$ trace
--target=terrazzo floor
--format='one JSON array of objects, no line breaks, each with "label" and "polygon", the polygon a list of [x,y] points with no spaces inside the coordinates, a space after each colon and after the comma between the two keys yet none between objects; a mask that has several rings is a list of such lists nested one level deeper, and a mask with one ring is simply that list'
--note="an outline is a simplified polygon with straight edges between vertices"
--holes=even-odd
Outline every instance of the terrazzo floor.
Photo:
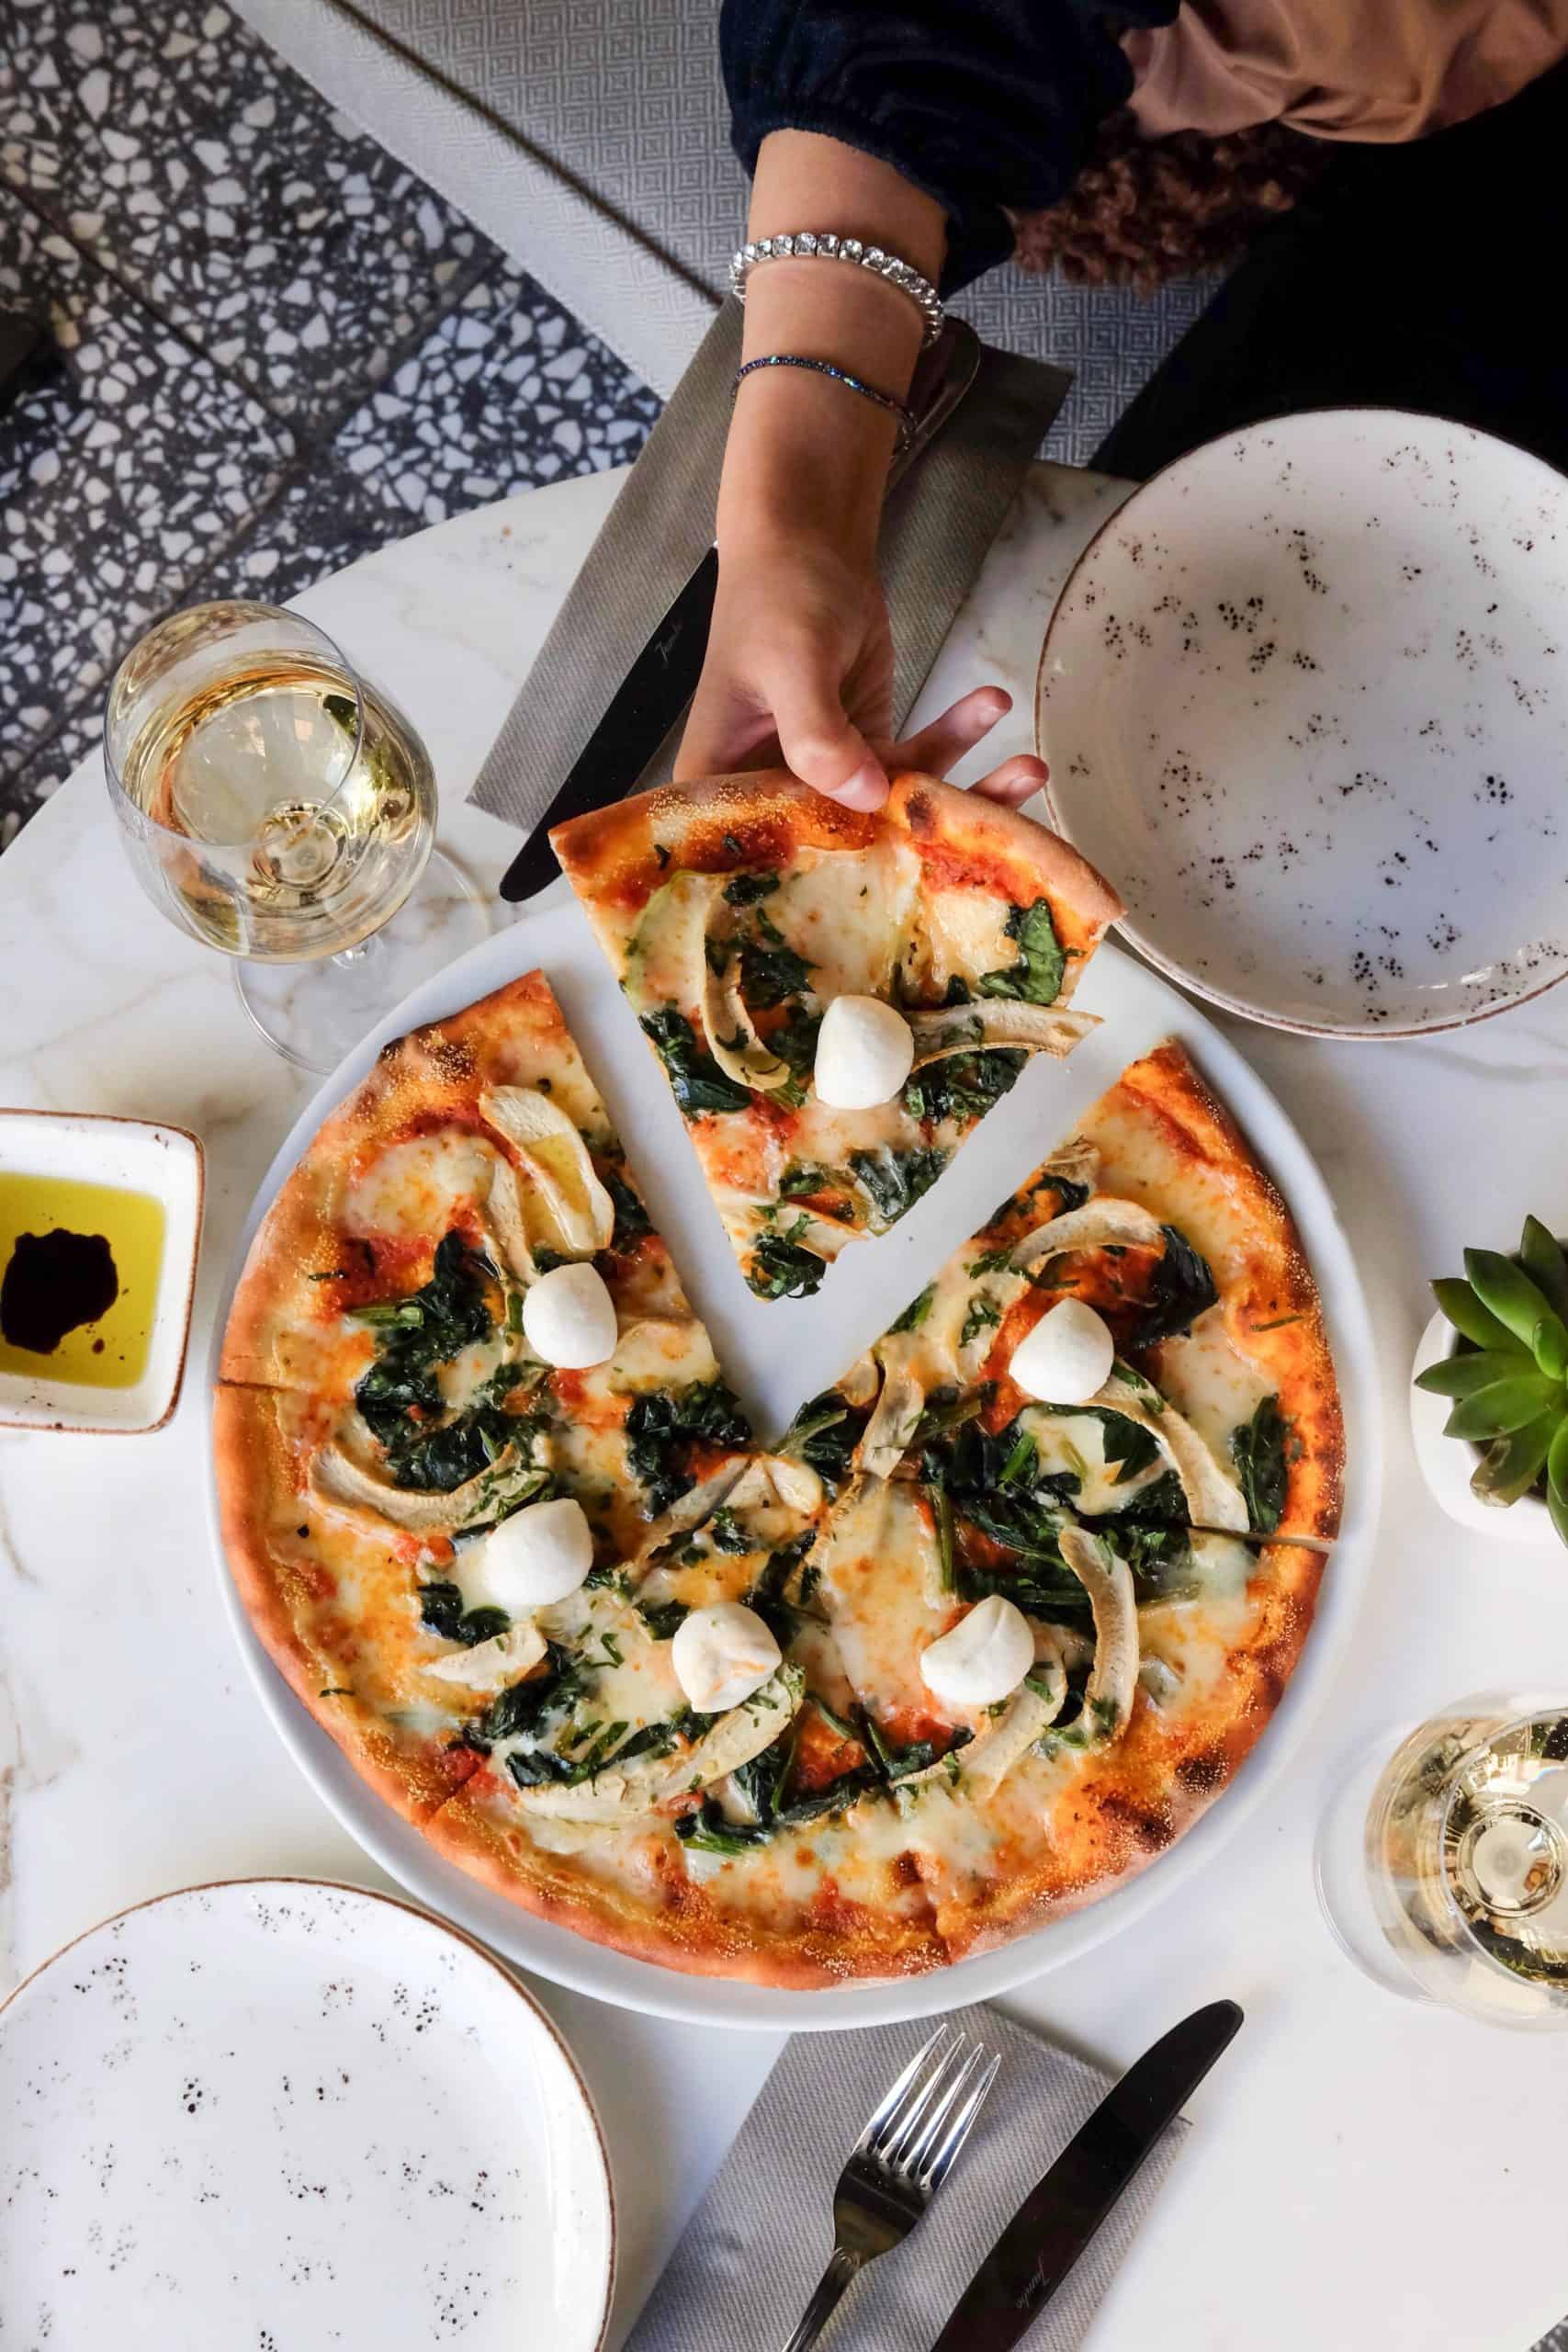
[{"label": "terrazzo floor", "polygon": [[634,456],[658,412],[657,398],[552,298],[290,70],[217,0],[0,0],[0,309],[43,314],[44,338],[0,404],[0,845],[76,764],[96,736],[106,684],[123,651],[164,611],[210,596],[241,593],[280,602],[371,548],[475,504]]}]

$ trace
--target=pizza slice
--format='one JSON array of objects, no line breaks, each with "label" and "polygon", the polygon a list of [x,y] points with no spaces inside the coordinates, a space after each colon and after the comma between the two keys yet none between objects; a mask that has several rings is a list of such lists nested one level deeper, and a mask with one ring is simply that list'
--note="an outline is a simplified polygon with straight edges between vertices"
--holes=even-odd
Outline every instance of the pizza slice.
[{"label": "pizza slice", "polygon": [[[747,1461],[751,1433],[647,1212],[547,982],[536,972],[387,1047],[362,1085],[319,1131],[266,1215],[241,1275],[221,1351],[214,1429],[225,1549],[253,1624],[303,1702],[392,1803],[424,1820],[482,1760],[464,1728],[502,1692],[548,1666],[552,1652],[536,1620],[539,1568],[497,1554],[491,1537],[538,1505],[528,1521],[594,1582],[712,1510],[714,1492]],[[607,1321],[598,1341],[573,1346],[585,1295]]]},{"label": "pizza slice", "polygon": [[1317,1295],[1283,1201],[1184,1050],[1169,1041],[1127,1069],[1064,1145],[942,1270],[844,1383],[805,1407],[779,1448],[838,1484],[840,1498],[820,1517],[811,1557],[857,1718],[931,1759],[896,1784],[905,1833],[946,1955],[956,1958],[1051,1909],[1087,1902],[1162,1850],[1223,1788],[1268,1721],[1304,1642],[1340,1505],[1344,1430]]},{"label": "pizza slice", "polygon": [[[618,1657],[607,1678],[596,1635],[551,1615],[567,1669],[560,1696],[514,1728],[504,1706],[469,1727],[485,1760],[429,1824],[438,1848],[500,1891],[616,1947],[692,1970],[796,1985],[937,1966],[1107,1892],[1160,1851],[1224,1785],[1269,1719],[1304,1639],[1338,1510],[1343,1433],[1321,1312],[1283,1202],[1184,1051],[1168,1043],[1127,1070],[1075,1134],[944,1267],[876,1346],[731,1483],[710,1515],[679,1540],[625,1563],[592,1604]],[[675,1643],[714,1608],[761,1621],[774,1653],[766,1681],[706,1724],[697,1747],[678,1744],[683,1693]],[[620,1746],[586,1781],[571,1772],[581,1725],[611,1716]],[[1039,1339],[1064,1306],[1075,1349]],[[625,1668],[634,1660],[645,1678],[637,1719]],[[1097,1326],[1102,1363],[1085,1358],[1083,1338]]]},{"label": "pizza slice", "polygon": [[1113,892],[1068,844],[1019,813],[919,775],[901,775],[878,812],[853,815],[784,775],[739,776],[642,795],[558,827],[551,839],[653,1050],[663,1064],[747,1282],[762,1299],[809,1295],[847,1242],[887,1228],[930,1188],[964,1139],[1035,1054],[1066,1055],[1095,1022],[1070,1005],[1085,964],[1121,907]]}]

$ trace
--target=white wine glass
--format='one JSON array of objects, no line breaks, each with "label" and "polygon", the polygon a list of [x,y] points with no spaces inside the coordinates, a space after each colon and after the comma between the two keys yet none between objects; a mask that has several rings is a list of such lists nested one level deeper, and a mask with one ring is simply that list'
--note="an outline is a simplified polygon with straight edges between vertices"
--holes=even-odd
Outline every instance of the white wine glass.
[{"label": "white wine glass", "polygon": [[105,762],[111,800],[138,876],[153,903],[190,934],[234,958],[238,995],[257,1028],[278,1052],[306,1069],[329,1070],[408,991],[489,932],[490,915],[475,885],[434,845],[437,792],[429,755],[409,721],[320,628],[295,613],[256,603],[228,600],[172,615],[139,642],[115,674],[105,712]]},{"label": "white wine glass", "polygon": [[1568,1697],[1517,1690],[1461,1699],[1408,1733],[1391,1751],[1386,1736],[1351,1769],[1322,1820],[1314,1855],[1318,1893],[1328,1925],[1348,1956],[1390,1991],[1441,2004],[1479,2020],[1532,2030],[1568,2028]]}]

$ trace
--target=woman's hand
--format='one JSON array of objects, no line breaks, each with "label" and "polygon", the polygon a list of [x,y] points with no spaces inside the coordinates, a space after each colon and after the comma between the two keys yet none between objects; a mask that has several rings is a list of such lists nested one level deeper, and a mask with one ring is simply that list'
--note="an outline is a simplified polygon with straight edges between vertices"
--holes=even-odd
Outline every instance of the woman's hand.
[{"label": "woman's hand", "polygon": [[[874,573],[857,576],[830,550],[760,554],[753,564],[736,564],[729,592],[722,570],[706,662],[675,767],[681,781],[781,763],[818,790],[852,808],[874,808],[886,798],[888,772],[910,768],[942,778],[1011,710],[1011,695],[996,684],[973,689],[930,725],[898,743],[891,740],[892,649],[880,586]],[[1030,754],[1011,756],[971,788],[1006,806],[1019,807],[1045,784],[1045,763]]]},{"label": "woman's hand", "polygon": [[756,547],[735,543],[721,551],[720,575],[706,658],[674,770],[681,781],[781,763],[805,782],[852,809],[877,808],[886,797],[888,778],[871,743],[890,735],[893,655],[884,599],[876,572],[829,541],[816,540]]},{"label": "woman's hand", "polygon": [[[781,763],[808,785],[853,809],[875,808],[886,797],[889,764],[944,775],[1011,707],[999,688],[966,695],[939,721],[902,746],[892,743],[893,652],[875,554],[895,424],[885,409],[817,373],[782,367],[759,369],[738,385],[717,505],[718,585],[706,658],[675,767],[680,781]],[[823,357],[899,400],[906,395],[921,341],[921,318],[905,293],[862,270],[792,257],[755,270],[748,288],[742,338],[746,360],[777,354]],[[771,132],[760,152],[748,234],[757,240],[818,222],[899,254],[933,279],[940,275],[945,225],[942,208],[886,164],[817,132]],[[1014,806],[1041,786],[1045,774],[1038,760],[1013,758],[976,788]]]},{"label": "woman's hand", "polygon": [[[886,749],[886,764],[893,769],[912,769],[941,779],[1001,720],[1012,707],[1012,697],[1003,687],[992,684],[970,690],[925,728]],[[1018,808],[1043,787],[1048,778],[1047,763],[1033,754],[1014,754],[971,786],[971,790],[1005,807]]]}]

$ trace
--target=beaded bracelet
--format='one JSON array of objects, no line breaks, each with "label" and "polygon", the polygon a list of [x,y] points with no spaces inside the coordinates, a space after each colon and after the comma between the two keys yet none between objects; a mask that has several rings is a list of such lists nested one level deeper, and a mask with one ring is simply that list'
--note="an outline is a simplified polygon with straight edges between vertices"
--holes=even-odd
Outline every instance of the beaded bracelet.
[{"label": "beaded bracelet", "polygon": [[746,378],[760,370],[786,367],[818,373],[839,382],[895,417],[898,425],[895,454],[900,457],[909,446],[915,431],[913,415],[908,406],[892,395],[827,361],[805,356],[780,353],[756,357],[741,366],[735,376],[732,395]]},{"label": "beaded bracelet", "polygon": [[777,258],[822,258],[848,263],[869,269],[908,296],[920,311],[925,322],[924,344],[930,346],[940,334],[944,315],[942,304],[931,281],[908,264],[877,246],[867,247],[861,240],[828,233],[803,232],[766,238],[742,245],[731,257],[729,268],[731,292],[744,303],[746,280],[758,264]]}]

